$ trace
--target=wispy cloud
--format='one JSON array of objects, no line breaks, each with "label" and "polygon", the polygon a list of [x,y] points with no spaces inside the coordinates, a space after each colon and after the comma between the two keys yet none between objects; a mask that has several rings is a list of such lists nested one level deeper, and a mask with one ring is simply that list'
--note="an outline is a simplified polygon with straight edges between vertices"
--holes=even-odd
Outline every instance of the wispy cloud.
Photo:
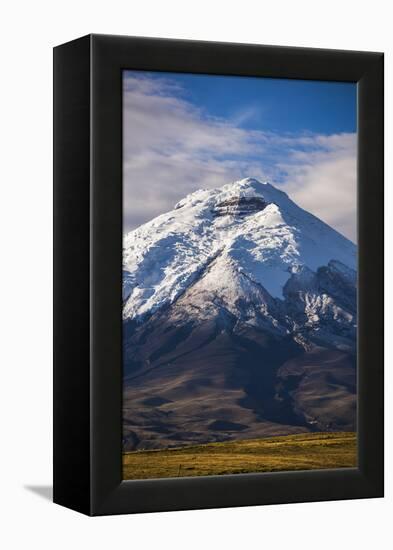
[{"label": "wispy cloud", "polygon": [[357,201],[356,178],[356,134],[342,134],[327,136],[315,136],[313,148],[305,151],[293,151],[287,161],[279,166],[286,172],[285,190],[300,206],[310,211],[355,242],[357,229],[356,225],[356,205]]},{"label": "wispy cloud", "polygon": [[310,134],[277,134],[241,128],[242,121],[249,120],[252,111],[240,110],[238,120],[229,121],[216,118],[191,104],[185,93],[177,84],[166,78],[155,79],[129,72],[124,81],[124,152],[124,229],[129,230],[165,211],[170,210],[177,201],[195,189],[216,187],[242,177],[251,176],[270,181],[286,190],[297,203],[322,219],[353,240],[356,233],[356,145],[355,134],[320,135]]}]

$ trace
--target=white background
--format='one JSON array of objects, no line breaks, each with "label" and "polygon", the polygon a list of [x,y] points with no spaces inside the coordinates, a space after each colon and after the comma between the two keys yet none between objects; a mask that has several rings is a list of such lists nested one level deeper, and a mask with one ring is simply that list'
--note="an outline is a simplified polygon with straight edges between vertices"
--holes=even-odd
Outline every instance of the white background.
[{"label": "white background", "polygon": [[[204,511],[96,518],[89,518],[52,504],[48,497],[51,482],[52,286],[52,47],[87,33],[102,33],[317,47],[385,51],[387,125],[386,144],[387,220],[388,240],[392,235],[392,195],[389,184],[391,179],[392,113],[389,97],[392,93],[392,19],[387,1],[269,1],[174,1],[67,0],[63,2],[35,0],[3,3],[0,17],[1,63],[0,110],[1,151],[0,252],[1,265],[0,304],[1,341],[0,432],[0,543],[3,548],[110,548],[131,547],[144,549],[289,548],[295,549],[388,548],[392,541],[392,439],[390,435],[392,411],[391,340],[391,315],[387,319],[387,416],[386,499]],[[392,295],[388,287],[386,309],[392,311]],[[392,254],[387,250],[387,266],[392,266]]]}]

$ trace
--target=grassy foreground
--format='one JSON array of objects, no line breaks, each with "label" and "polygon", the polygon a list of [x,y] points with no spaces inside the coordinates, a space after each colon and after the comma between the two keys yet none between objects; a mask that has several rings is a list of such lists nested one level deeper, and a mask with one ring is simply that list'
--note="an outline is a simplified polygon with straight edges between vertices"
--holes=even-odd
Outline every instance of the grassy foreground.
[{"label": "grassy foreground", "polygon": [[129,452],[123,454],[123,479],[145,479],[216,475],[261,472],[356,467],[356,434],[352,432],[336,432],[334,433],[310,433],[259,439],[192,445],[180,448]]}]

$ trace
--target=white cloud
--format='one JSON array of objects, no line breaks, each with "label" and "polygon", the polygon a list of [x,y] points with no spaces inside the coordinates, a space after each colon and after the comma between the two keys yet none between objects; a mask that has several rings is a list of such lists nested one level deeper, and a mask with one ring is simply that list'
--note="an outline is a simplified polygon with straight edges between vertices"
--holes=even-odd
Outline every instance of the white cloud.
[{"label": "white cloud", "polygon": [[356,137],[354,133],[328,136],[316,136],[314,140],[319,149],[292,153],[287,162],[280,166],[288,173],[286,180],[285,190],[296,203],[323,220],[356,243],[357,223],[357,194]]},{"label": "white cloud", "polygon": [[356,147],[354,134],[322,135],[282,135],[266,132],[246,130],[238,127],[239,121],[230,122],[215,118],[194,107],[186,98],[182,89],[168,79],[155,79],[135,75],[126,77],[124,85],[123,138],[124,230],[129,230],[165,211],[170,210],[177,201],[196,189],[216,187],[242,177],[250,176],[269,181],[284,188],[297,203],[322,219],[350,238],[355,240],[356,196]]}]

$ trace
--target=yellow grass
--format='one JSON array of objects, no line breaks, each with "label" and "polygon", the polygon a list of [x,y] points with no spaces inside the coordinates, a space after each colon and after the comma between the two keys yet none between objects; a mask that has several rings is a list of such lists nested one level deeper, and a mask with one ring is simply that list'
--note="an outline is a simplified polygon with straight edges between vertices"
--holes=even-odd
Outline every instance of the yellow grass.
[{"label": "yellow grass", "polygon": [[335,433],[310,433],[259,439],[203,444],[170,449],[128,452],[123,454],[123,479],[145,479],[233,474],[244,473],[356,467],[356,434],[352,432],[337,432]]}]

